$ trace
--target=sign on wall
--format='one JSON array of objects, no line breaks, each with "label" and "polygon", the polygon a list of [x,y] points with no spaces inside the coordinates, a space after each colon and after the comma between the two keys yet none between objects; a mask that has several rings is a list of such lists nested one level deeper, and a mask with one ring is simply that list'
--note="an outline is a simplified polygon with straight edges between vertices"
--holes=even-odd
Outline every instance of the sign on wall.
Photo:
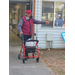
[{"label": "sign on wall", "polygon": [[65,40],[65,32],[62,32],[61,34],[63,38],[64,42]]}]

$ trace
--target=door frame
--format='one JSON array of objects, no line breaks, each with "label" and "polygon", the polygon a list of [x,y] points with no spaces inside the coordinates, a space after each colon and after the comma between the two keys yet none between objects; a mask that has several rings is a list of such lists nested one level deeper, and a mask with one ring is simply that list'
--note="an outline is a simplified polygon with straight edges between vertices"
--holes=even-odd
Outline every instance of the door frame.
[{"label": "door frame", "polygon": [[[35,19],[35,0],[33,0],[33,16]],[[32,38],[34,41],[34,36],[35,28],[35,24],[33,24],[33,33]]]}]

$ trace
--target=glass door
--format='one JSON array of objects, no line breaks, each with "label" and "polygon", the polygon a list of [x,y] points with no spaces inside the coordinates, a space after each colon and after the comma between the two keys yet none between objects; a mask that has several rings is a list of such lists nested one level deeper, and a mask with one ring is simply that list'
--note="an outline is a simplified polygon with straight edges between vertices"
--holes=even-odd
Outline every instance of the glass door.
[{"label": "glass door", "polygon": [[18,28],[18,24],[22,16],[23,17],[25,15],[25,11],[31,8],[29,7],[31,6],[29,1],[29,4],[28,2],[26,3],[21,3],[13,2],[9,2],[9,43],[17,43],[15,44],[19,43],[17,44],[22,43],[21,36],[19,35]]}]

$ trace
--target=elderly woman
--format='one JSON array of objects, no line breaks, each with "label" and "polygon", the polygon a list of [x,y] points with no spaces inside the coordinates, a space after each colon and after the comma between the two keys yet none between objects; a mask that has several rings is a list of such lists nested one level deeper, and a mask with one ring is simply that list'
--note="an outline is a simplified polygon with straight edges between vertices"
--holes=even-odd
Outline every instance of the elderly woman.
[{"label": "elderly woman", "polygon": [[[24,13],[26,13],[26,15],[22,17],[18,25],[18,29],[20,33],[20,35],[23,34],[24,36],[24,44],[27,42],[25,41],[32,37],[33,31],[33,23],[38,24],[49,24],[49,21],[39,21],[32,17],[32,13],[31,10],[28,10]],[[28,56],[28,54],[25,55]],[[25,51],[25,53],[26,53],[26,52]]]}]

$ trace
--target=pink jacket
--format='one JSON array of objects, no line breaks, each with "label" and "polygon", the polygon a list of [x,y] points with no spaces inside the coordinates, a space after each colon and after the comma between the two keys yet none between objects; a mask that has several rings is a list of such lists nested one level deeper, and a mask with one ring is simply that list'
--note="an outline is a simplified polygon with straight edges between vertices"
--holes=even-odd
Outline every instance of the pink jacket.
[{"label": "pink jacket", "polygon": [[24,23],[22,27],[21,28],[24,36],[25,35],[32,35],[33,33],[33,28],[32,30],[33,26],[33,19],[32,18],[28,20],[26,20],[25,16],[21,18],[24,20]]}]

